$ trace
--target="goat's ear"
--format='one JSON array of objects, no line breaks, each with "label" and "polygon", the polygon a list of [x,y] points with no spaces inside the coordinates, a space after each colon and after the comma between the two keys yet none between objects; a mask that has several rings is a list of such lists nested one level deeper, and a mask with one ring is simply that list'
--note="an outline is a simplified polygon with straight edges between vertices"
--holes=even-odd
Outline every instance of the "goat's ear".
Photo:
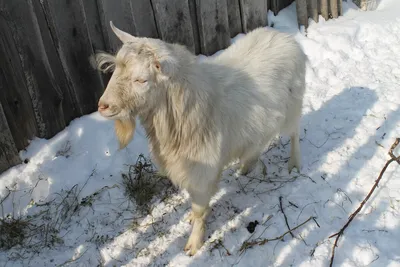
[{"label": "goat's ear", "polygon": [[119,149],[123,149],[124,148],[130,143],[133,138],[133,137],[135,130],[136,125],[136,121],[135,117],[127,120],[115,120],[115,130],[116,134],[119,144]]},{"label": "goat's ear", "polygon": [[177,60],[172,57],[168,56],[166,56],[155,61],[154,64],[155,68],[164,76],[169,77],[173,77],[176,73],[178,70],[178,64]]},{"label": "goat's ear", "polygon": [[135,37],[128,33],[121,30],[114,26],[113,22],[111,21],[110,20],[110,25],[112,30],[116,35],[122,42],[123,43],[130,42],[134,41],[137,37]]},{"label": "goat's ear", "polygon": [[113,72],[115,68],[115,57],[112,55],[101,51],[97,51],[95,54],[90,56],[89,59],[91,66],[95,69],[99,70],[104,73],[111,72]]}]

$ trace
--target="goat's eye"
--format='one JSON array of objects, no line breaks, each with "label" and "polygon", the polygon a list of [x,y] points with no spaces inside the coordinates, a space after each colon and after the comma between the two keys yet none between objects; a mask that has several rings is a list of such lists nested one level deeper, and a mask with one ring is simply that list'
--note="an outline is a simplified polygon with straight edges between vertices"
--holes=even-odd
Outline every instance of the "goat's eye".
[{"label": "goat's eye", "polygon": [[148,81],[143,79],[138,79],[136,80],[135,81],[135,82],[142,83],[142,84]]}]

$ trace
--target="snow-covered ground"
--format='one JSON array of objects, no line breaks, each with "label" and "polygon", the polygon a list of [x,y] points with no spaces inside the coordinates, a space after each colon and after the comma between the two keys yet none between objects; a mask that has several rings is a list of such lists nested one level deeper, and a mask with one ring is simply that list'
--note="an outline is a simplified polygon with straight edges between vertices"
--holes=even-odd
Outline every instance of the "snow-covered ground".
[{"label": "snow-covered ground", "polygon": [[[28,163],[16,167],[0,175],[0,200],[4,198],[0,217],[10,213],[14,218],[30,216],[31,220],[39,227],[34,232],[40,233],[50,221],[57,230],[48,241],[55,243],[47,248],[33,242],[43,238],[29,240],[31,248],[16,248],[0,253],[0,266],[57,266],[64,263],[72,266],[328,266],[333,240],[327,237],[339,230],[369,191],[388,157],[387,151],[395,138],[400,136],[400,0],[382,0],[376,11],[362,12],[349,1],[344,3],[344,17],[310,24],[306,36],[298,31],[294,3],[276,16],[269,12],[269,21],[276,28],[294,33],[309,57],[307,80],[307,91],[303,110],[301,142],[303,168],[301,173],[287,173],[288,139],[282,136],[262,158],[268,172],[266,178],[258,171],[253,178],[233,176],[233,170],[226,170],[220,183],[220,190],[212,200],[212,212],[208,220],[206,245],[193,257],[186,256],[183,249],[191,228],[183,219],[189,211],[188,195],[184,192],[169,194],[167,198],[156,195],[149,215],[143,216],[124,194],[122,173],[128,173],[129,165],[135,163],[140,153],[148,154],[144,130],[138,127],[134,140],[126,149],[118,151],[112,122],[104,120],[96,113],[74,120],[69,127],[50,140],[35,139],[21,155],[22,159],[29,159]],[[375,193],[341,238],[336,253],[334,266],[400,266],[400,167],[395,162],[388,169]],[[287,235],[281,240],[252,247],[241,253],[239,249],[244,241],[259,238],[274,238],[288,230],[279,203],[280,196],[289,225],[293,228],[311,216],[316,217],[294,232],[295,238]],[[259,223],[252,234],[245,227],[256,219]],[[37,247],[38,253],[31,253]]]}]

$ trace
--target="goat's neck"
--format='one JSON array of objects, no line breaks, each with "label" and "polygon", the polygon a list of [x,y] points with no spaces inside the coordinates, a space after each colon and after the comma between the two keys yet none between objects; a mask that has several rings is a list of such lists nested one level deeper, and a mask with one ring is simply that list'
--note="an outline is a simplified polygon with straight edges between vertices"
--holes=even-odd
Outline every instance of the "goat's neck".
[{"label": "goat's neck", "polygon": [[[178,83],[171,83],[166,92],[164,99],[159,103],[155,109],[149,110],[144,114],[141,114],[141,120],[153,148],[159,150],[159,154],[166,150],[170,154],[174,149],[176,153],[186,147],[188,143],[195,139],[203,140],[209,136],[211,129],[214,125],[213,116],[213,107],[209,100],[214,96],[210,93],[213,90],[205,90],[202,88],[195,88],[196,79],[202,78],[198,76],[199,78],[192,79],[190,83],[186,81]],[[204,84],[204,81],[197,83]]]}]

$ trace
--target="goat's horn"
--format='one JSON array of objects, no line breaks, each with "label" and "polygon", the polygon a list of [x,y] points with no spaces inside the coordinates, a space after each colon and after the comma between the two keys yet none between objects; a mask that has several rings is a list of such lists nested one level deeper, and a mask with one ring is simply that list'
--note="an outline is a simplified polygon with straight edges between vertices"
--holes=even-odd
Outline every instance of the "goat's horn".
[{"label": "goat's horn", "polygon": [[131,42],[137,38],[128,33],[121,30],[114,26],[113,22],[111,20],[110,23],[111,28],[118,38],[124,43],[129,42]]}]

